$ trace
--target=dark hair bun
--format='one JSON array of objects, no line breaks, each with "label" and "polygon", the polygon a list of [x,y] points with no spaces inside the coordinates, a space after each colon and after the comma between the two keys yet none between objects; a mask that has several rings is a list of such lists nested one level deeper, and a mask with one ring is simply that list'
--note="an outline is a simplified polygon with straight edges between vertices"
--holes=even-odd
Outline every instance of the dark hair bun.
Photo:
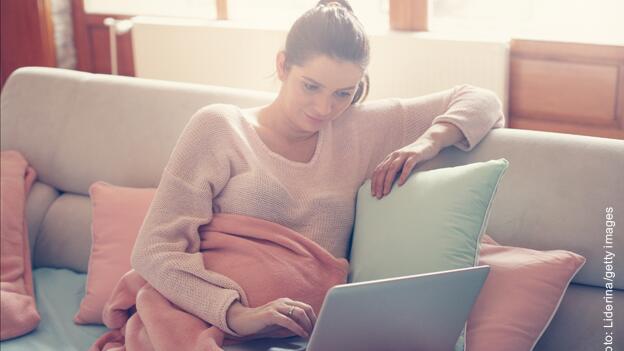
[{"label": "dark hair bun", "polygon": [[349,11],[349,12],[353,13],[353,10],[350,4],[345,0],[321,0],[317,3],[317,7],[322,5],[327,6],[335,6],[342,7]]}]

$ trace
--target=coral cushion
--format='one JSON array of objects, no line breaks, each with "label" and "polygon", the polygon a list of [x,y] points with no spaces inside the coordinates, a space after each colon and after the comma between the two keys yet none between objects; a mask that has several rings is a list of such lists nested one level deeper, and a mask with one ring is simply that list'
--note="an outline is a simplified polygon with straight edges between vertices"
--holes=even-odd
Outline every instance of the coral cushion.
[{"label": "coral cushion", "polygon": [[76,324],[102,324],[102,312],[105,303],[110,296],[115,285],[122,276],[131,269],[130,259],[133,246],[139,231],[156,191],[156,188],[133,188],[116,186],[100,181],[92,184],[89,189],[92,207],[92,245],[89,261],[85,291],[79,310],[73,319]]},{"label": "coral cushion", "polygon": [[20,152],[13,150],[1,151],[0,200],[1,204],[0,219],[1,254],[0,259],[0,300],[1,306],[0,340],[5,340],[26,334],[36,328],[40,321],[40,316],[36,308],[36,303],[34,297],[28,230],[25,214],[26,198],[37,175],[35,170],[29,164]]},{"label": "coral cushion", "polygon": [[490,237],[485,234],[480,246],[479,265],[490,265],[490,272],[470,314],[467,325],[466,345],[468,351],[513,350],[532,350],[548,326],[558,308],[570,282],[586,261],[584,257],[570,251],[560,250],[539,251],[526,248],[499,245]]}]

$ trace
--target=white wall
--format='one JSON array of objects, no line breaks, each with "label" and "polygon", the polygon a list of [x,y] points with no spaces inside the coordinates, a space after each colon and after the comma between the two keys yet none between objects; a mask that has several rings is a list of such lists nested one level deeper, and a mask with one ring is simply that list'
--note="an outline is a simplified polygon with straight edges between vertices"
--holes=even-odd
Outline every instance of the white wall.
[{"label": "white wall", "polygon": [[[273,73],[276,52],[284,46],[286,30],[249,25],[245,27],[231,21],[183,20],[149,17],[134,17],[133,40],[135,72],[138,77],[190,82],[271,91],[279,90],[279,82]],[[449,88],[457,84],[467,83],[493,90],[498,94],[507,110],[507,91],[509,52],[507,40],[461,40],[428,33],[412,33],[388,32],[384,33],[370,33],[371,47],[371,62],[369,68],[371,83],[370,99],[394,96],[401,97],[417,96]]]}]

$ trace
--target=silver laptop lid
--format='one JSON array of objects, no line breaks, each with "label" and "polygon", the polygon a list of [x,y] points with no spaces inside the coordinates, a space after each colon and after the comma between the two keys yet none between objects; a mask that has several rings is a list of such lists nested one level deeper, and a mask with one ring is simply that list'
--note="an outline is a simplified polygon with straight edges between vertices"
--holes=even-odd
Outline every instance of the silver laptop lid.
[{"label": "silver laptop lid", "polygon": [[355,283],[336,285],[329,290],[306,349],[307,351],[360,350],[426,350],[433,351],[440,350],[449,351],[453,349],[475,301],[491,268],[488,265]]}]

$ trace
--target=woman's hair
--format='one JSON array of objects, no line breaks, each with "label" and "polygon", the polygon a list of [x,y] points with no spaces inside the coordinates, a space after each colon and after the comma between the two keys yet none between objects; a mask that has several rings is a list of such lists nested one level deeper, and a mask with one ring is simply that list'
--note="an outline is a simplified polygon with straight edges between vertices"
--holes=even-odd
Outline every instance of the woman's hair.
[{"label": "woman's hair", "polygon": [[[360,66],[365,72],[369,62],[369,41],[362,25],[354,14],[352,8],[346,0],[336,1],[328,1],[320,0],[316,6],[306,12],[294,22],[287,36],[285,48],[285,66],[287,70],[292,65],[302,66],[310,59],[318,55],[325,55],[335,59],[351,62]],[[364,101],[369,92],[369,78],[366,72],[363,79],[359,82],[351,104]]]}]

